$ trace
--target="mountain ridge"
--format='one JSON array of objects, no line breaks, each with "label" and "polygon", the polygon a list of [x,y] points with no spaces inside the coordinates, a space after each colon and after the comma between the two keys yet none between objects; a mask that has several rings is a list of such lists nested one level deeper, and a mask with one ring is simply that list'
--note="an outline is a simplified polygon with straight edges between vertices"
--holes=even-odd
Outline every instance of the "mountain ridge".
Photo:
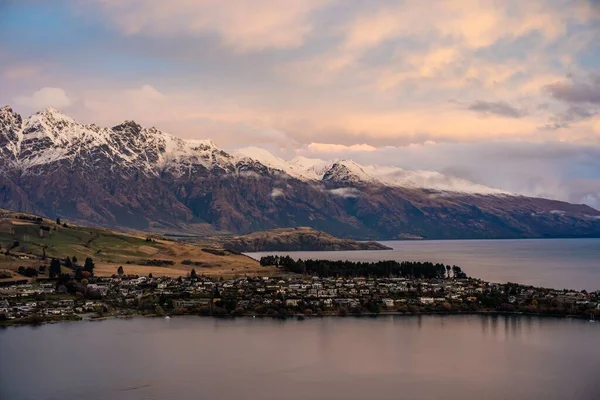
[{"label": "mountain ridge", "polygon": [[588,237],[600,235],[600,212],[588,206],[517,195],[430,171],[411,171],[395,167],[363,166],[351,160],[322,161],[298,157],[288,163],[263,149],[255,150],[242,149],[232,154],[221,149],[211,140],[183,140],[152,127],[146,128],[133,121],[126,121],[110,128],[81,124],[54,109],[47,109],[24,118],[7,106],[0,109],[0,207],[91,223],[101,226],[149,230],[193,231],[199,227],[239,234],[276,228],[306,226],[338,236],[363,239],[391,239],[414,236],[434,238]]}]

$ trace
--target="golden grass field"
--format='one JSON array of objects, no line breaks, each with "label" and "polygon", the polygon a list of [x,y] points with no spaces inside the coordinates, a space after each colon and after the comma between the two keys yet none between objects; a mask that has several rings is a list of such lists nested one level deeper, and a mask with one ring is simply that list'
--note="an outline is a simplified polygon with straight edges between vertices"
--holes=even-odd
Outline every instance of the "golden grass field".
[{"label": "golden grass field", "polygon": [[[275,269],[261,267],[258,262],[246,256],[219,249],[219,245],[200,245],[176,241],[154,236],[148,242],[149,234],[141,233],[123,233],[105,229],[71,225],[66,227],[51,220],[35,221],[19,219],[31,217],[25,214],[0,209],[0,270],[12,271],[14,277],[23,278],[15,273],[19,266],[28,266],[37,267],[43,264],[48,265],[51,258],[76,257],[81,265],[86,257],[91,257],[95,264],[95,276],[110,276],[116,273],[119,266],[123,266],[126,274],[162,276],[186,276],[193,268],[200,275],[229,277],[247,275],[271,275],[275,273]],[[146,260],[158,260],[171,261],[174,265],[154,266],[143,265]],[[201,265],[185,265],[180,262],[188,260]],[[45,252],[46,260],[41,259]],[[8,256],[4,254],[10,248]]]}]

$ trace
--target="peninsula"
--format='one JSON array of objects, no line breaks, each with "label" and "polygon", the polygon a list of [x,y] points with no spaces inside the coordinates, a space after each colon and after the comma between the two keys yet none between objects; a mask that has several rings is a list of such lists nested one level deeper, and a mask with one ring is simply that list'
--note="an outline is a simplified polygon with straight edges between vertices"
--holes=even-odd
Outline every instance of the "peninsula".
[{"label": "peninsula", "polygon": [[309,227],[300,227],[296,228],[282,228],[266,231],[254,232],[246,235],[223,237],[210,237],[211,243],[218,243],[223,247],[230,250],[240,252],[294,251],[332,251],[355,250],[390,250],[391,248],[380,243],[372,241],[360,241],[349,239],[344,239],[338,238],[325,232],[319,231]]},{"label": "peninsula", "polygon": [[[129,274],[126,267],[121,267],[110,277],[94,277],[94,261],[90,258],[73,274],[61,272],[52,279],[40,279],[34,282],[22,281],[0,287],[0,326],[114,317],[189,315],[224,317],[242,316],[283,318],[294,317],[302,319],[308,316],[351,316],[389,314],[407,315],[424,314],[485,313],[544,315],[561,317],[600,318],[600,291],[593,292],[539,288],[511,283],[492,283],[469,277],[460,267],[426,262],[406,262],[386,261],[366,263],[320,260],[294,260],[288,257],[268,256],[260,260],[264,268],[277,268],[277,274],[250,276],[240,276],[225,280],[198,274],[194,268],[186,277],[158,277]],[[54,258],[51,268],[61,269],[59,261]]]}]

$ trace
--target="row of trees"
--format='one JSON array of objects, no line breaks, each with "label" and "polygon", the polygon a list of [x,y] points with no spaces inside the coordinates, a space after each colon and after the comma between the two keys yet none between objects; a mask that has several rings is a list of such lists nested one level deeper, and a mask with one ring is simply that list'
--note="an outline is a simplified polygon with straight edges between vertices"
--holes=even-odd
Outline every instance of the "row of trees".
[{"label": "row of trees", "polygon": [[[52,259],[48,268],[48,274],[50,279],[55,279],[62,274],[61,264],[75,272],[75,278],[79,280],[93,276],[95,265],[91,257],[87,257],[83,266],[77,265],[77,258],[73,256],[73,259],[67,257],[64,259],[52,258]],[[37,268],[20,266],[16,271],[20,274],[29,277],[35,277],[39,275],[39,273],[44,273],[46,269],[46,265],[42,265]]]},{"label": "row of trees", "polygon": [[[72,258],[66,257],[62,263],[68,268],[75,272],[75,278],[79,280],[90,277],[94,275],[94,271],[95,265],[93,260],[90,256],[86,258],[83,266],[77,265],[77,258],[75,257]],[[53,279],[59,276],[61,273],[61,260],[54,257],[51,261],[49,269],[49,277]]]},{"label": "row of trees", "polygon": [[468,277],[460,267],[428,262],[413,262],[405,261],[401,262],[390,260],[386,261],[368,262],[319,260],[295,260],[288,256],[265,256],[260,259],[260,265],[265,266],[278,266],[289,272],[316,275],[322,277],[350,277],[354,276],[375,277],[388,277],[393,276],[397,277],[425,279],[442,279],[447,278],[464,279]]}]

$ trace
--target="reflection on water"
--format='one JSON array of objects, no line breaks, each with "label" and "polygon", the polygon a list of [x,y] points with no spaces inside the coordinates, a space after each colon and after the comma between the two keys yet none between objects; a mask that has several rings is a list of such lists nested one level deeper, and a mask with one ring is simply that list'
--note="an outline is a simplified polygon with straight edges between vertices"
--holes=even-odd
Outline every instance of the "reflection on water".
[{"label": "reflection on water", "polygon": [[457,240],[435,241],[399,241],[381,242],[394,249],[390,251],[297,252],[275,253],[248,253],[257,259],[266,254],[288,254],[295,258],[302,258],[362,261],[373,261],[393,259],[403,261],[428,261],[460,265],[469,275],[493,282],[515,282],[537,286],[556,288],[584,289],[591,291],[600,290],[600,239],[541,239],[537,240]]},{"label": "reflection on water", "polygon": [[489,399],[529,398],[534,399],[599,399],[600,393],[597,375],[600,364],[600,325],[585,321],[529,317],[479,316],[397,316],[372,318],[331,318],[279,321],[264,319],[221,320],[192,317],[75,323],[5,329],[0,332],[0,399],[197,399],[397,399],[462,399],[479,397]]}]

